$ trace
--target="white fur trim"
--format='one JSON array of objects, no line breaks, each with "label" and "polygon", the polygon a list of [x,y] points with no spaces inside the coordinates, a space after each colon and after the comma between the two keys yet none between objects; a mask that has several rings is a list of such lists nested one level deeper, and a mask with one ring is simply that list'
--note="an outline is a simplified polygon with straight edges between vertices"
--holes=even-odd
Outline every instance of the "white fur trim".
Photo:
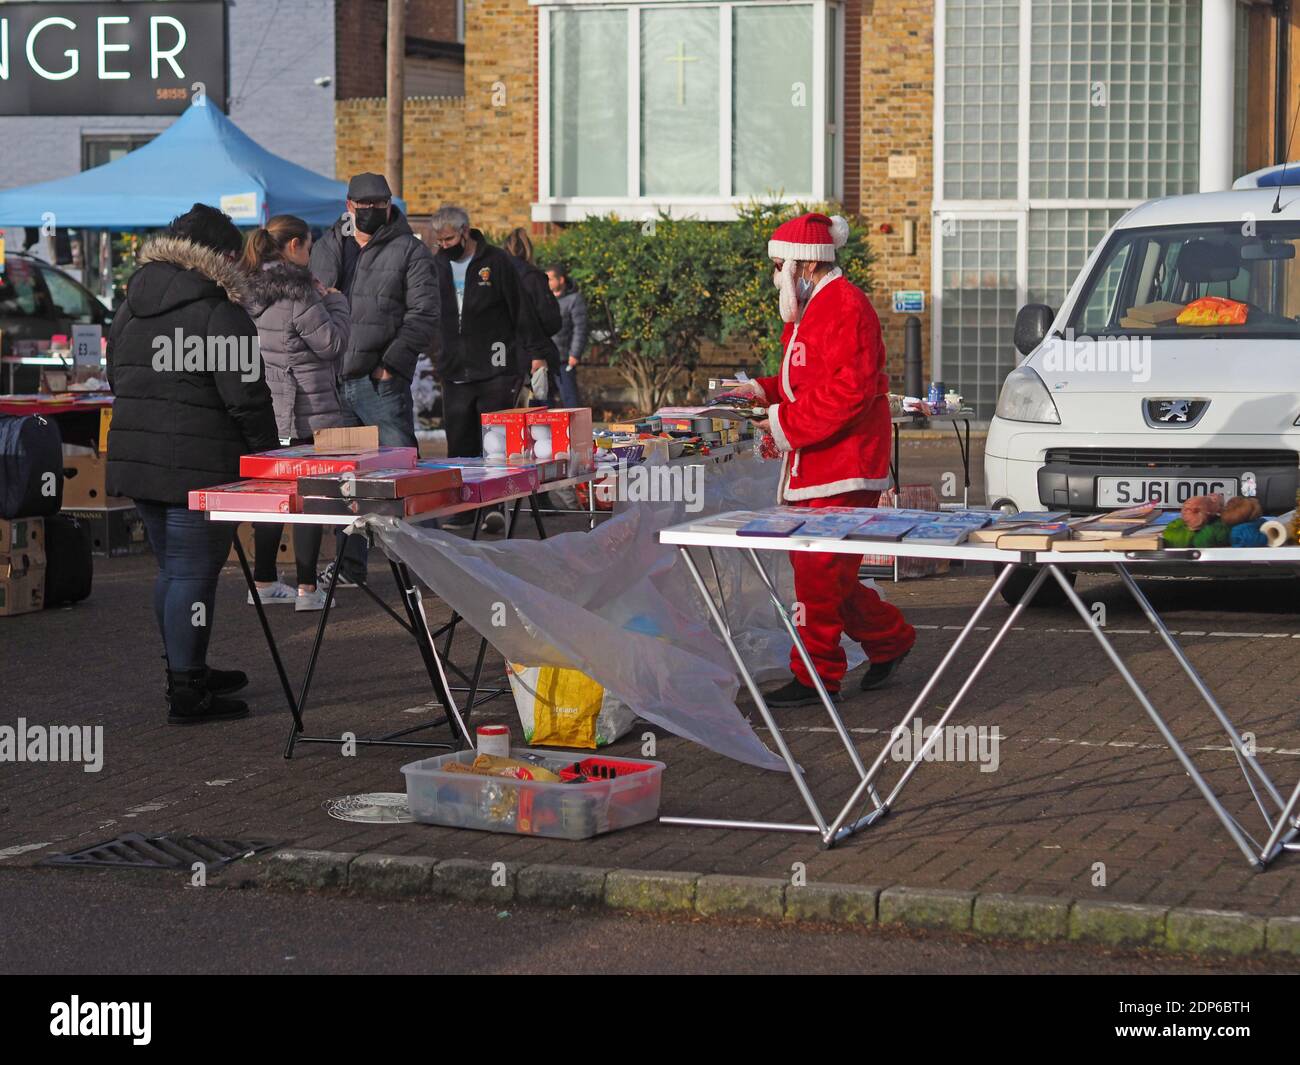
[{"label": "white fur trim", "polygon": [[874,479],[860,478],[850,478],[830,483],[794,489],[786,487],[784,491],[785,498],[792,500],[800,500],[825,497],[851,491],[868,490],[885,490],[893,484],[890,477]]},{"label": "white fur trim", "polygon": [[797,260],[788,257],[784,262],[781,270],[777,274],[776,279],[779,292],[779,312],[783,322],[797,322],[799,315],[799,302],[797,292],[795,273],[797,266]]},{"label": "white fur trim", "polygon": [[831,216],[830,234],[835,248],[842,248],[847,242],[850,231],[849,222],[842,216]]},{"label": "white fur trim", "polygon": [[251,279],[237,264],[215,250],[187,239],[164,234],[152,238],[143,244],[137,256],[137,263],[142,266],[150,262],[167,262],[182,269],[196,272],[212,281],[224,290],[231,301],[242,306],[251,302]]},{"label": "white fur trim", "polygon": [[807,261],[835,261],[836,244],[828,243],[799,243],[781,240],[769,240],[768,249],[768,257],[772,259]]},{"label": "white fur trim", "polygon": [[779,416],[779,404],[768,407],[768,418],[770,429],[779,450],[783,452],[789,452],[793,451],[788,438],[780,423]]}]

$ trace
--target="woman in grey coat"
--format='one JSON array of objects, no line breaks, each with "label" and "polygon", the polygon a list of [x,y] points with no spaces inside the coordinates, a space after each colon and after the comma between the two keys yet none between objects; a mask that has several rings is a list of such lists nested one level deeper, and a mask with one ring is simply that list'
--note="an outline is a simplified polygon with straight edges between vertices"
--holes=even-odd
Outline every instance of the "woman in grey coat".
[{"label": "woman in grey coat", "polygon": [[[261,361],[271,393],[282,445],[310,443],[315,430],[351,424],[341,404],[336,385],[338,361],[348,346],[351,327],[347,298],[336,289],[327,289],[314,279],[308,266],[312,239],[307,223],[293,215],[278,215],[250,236],[242,262],[249,274],[253,295],[248,310],[258,328]],[[323,609],[325,592],[317,588],[316,568],[322,539],[320,526],[295,525],[293,534],[297,577],[297,591],[278,580],[276,565],[283,524],[255,524],[255,582],[262,604],[293,603],[298,611]]]}]

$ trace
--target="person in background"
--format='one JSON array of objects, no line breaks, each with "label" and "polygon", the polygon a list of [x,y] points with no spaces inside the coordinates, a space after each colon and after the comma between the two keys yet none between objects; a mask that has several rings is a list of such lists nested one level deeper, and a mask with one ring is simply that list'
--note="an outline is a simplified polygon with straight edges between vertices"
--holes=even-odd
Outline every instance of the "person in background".
[{"label": "person in background", "polygon": [[581,406],[576,380],[576,371],[589,339],[586,299],[570,278],[568,267],[560,262],[546,269],[549,287],[559,304],[561,315],[561,327],[552,337],[561,361],[559,384],[562,405],[568,409]]},{"label": "person in background", "polygon": [[[244,307],[249,302],[248,279],[237,263],[244,241],[230,218],[211,206],[196,204],[143,246],[124,301],[113,320],[107,347],[107,372],[115,398],[108,448],[107,490],[134,500],[159,568],[154,590],[154,610],[166,653],[168,722],[185,725],[246,717],[248,704],[228,697],[249,682],[244,672],[210,669],[206,657],[214,621],[217,581],[232,544],[234,526],[188,509],[188,492],[238,480],[241,455],[275,448],[279,442],[270,391],[260,372],[251,376],[240,367],[245,352],[256,356],[257,330]],[[183,369],[191,338],[203,338],[206,355],[221,345],[221,361],[205,357],[203,369]],[[167,352],[165,342],[184,337],[186,352]],[[242,358],[227,360],[231,345]]]},{"label": "person in background", "polygon": [[527,295],[537,316],[537,326],[547,343],[545,378],[543,382],[540,370],[534,367],[531,374],[534,398],[532,404],[542,406],[549,405],[558,393],[558,382],[561,370],[561,354],[550,338],[561,329],[562,321],[558,301],[549,286],[547,276],[535,265],[533,244],[523,227],[517,227],[508,236],[501,247],[511,256],[524,291]]},{"label": "person in background", "polygon": [[[351,178],[347,193],[347,213],[314,244],[310,258],[311,271],[326,289],[337,288],[348,300],[352,329],[339,371],[342,403],[352,425],[377,425],[380,445],[417,447],[411,386],[420,353],[430,351],[437,344],[441,304],[430,251],[411,229],[404,215],[392,202],[392,193],[384,176],[364,172]],[[342,572],[352,582],[364,582],[367,551],[362,537],[351,537]]]},{"label": "person in background", "polygon": [[[767,405],[767,419],[755,424],[770,432],[783,459],[778,502],[797,507],[874,507],[889,481],[891,430],[884,345],[879,320],[867,296],[844,277],[835,263],[837,249],[847,241],[847,220],[811,212],[778,226],[768,244],[783,325],[781,373],[749,382],[747,389]],[[791,555],[796,599],[805,614],[798,632],[828,693],[838,693],[848,665],[841,641],[843,632],[862,645],[870,662],[858,686],[865,691],[885,684],[915,643],[916,633],[901,612],[859,581],[860,555],[796,552]],[[791,649],[792,680],[765,697],[772,706],[797,706],[819,702],[819,695],[796,647]]]},{"label": "person in background", "polygon": [[[534,308],[519,279],[520,272],[507,252],[488,243],[482,232],[471,227],[467,211],[447,204],[432,216],[431,225],[439,249],[435,262],[442,303],[447,311],[441,318],[441,341],[435,365],[443,386],[444,421],[449,457],[476,457],[483,454],[481,414],[514,407],[524,380],[546,366],[550,340],[541,331]],[[504,530],[504,515],[494,508],[484,519],[483,528],[491,533]]]},{"label": "person in background", "polygon": [[[272,395],[281,445],[311,444],[315,430],[351,424],[339,398],[336,381],[338,362],[349,345],[351,326],[347,300],[338,289],[326,288],[312,276],[309,266],[312,238],[309,224],[293,215],[278,215],[253,232],[246,245],[242,265],[250,274],[252,297],[248,310],[257,326],[266,379]],[[298,611],[322,610],[326,592],[318,587],[316,568],[322,537],[322,526],[295,524],[293,528],[297,589],[278,580],[276,565],[283,524],[258,523],[254,526],[256,587],[262,604],[293,603]]]}]

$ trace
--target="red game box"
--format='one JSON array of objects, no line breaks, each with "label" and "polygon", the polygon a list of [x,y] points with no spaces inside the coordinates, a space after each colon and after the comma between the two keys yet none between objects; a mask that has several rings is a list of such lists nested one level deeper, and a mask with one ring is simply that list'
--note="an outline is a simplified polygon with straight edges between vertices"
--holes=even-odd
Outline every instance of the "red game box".
[{"label": "red game box", "polygon": [[200,511],[231,511],[281,513],[298,513],[300,508],[300,499],[296,485],[293,481],[246,480],[210,488],[191,491],[188,497],[188,509]]},{"label": "red game box", "polygon": [[453,467],[417,467],[412,469],[381,470],[358,473],[325,474],[298,478],[298,486],[301,496],[374,499],[395,499],[459,488],[461,481],[460,469]]},{"label": "red game box", "polygon": [[241,456],[240,475],[247,478],[287,479],[324,474],[414,468],[417,457],[417,449],[404,447],[383,447],[372,450],[348,454],[335,454],[319,452],[311,444]]},{"label": "red game box", "polygon": [[393,499],[320,497],[314,496],[303,496],[303,512],[310,514],[326,514],[349,515],[374,514],[397,517],[407,517],[457,505],[460,501],[460,487],[452,487],[429,493],[424,493]]}]

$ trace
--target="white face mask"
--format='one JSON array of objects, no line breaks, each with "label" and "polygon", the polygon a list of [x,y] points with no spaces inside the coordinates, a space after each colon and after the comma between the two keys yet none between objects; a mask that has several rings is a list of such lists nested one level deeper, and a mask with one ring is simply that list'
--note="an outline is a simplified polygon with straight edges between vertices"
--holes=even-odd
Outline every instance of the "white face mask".
[{"label": "white face mask", "polygon": [[807,301],[810,297],[814,288],[813,282],[809,279],[800,276],[796,281],[796,289],[798,297],[801,303]]}]

